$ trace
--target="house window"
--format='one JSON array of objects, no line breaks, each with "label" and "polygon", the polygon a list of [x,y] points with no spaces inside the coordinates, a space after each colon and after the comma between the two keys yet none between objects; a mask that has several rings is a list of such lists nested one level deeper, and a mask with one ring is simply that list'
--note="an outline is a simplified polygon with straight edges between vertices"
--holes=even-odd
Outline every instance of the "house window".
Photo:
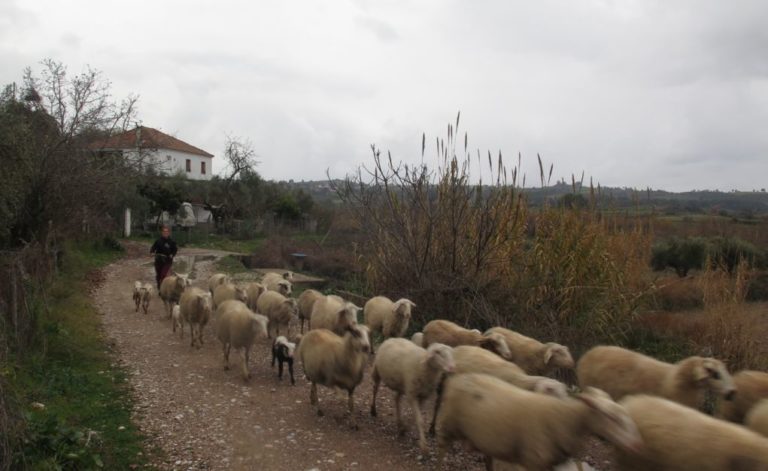
[{"label": "house window", "polygon": [[191,161],[190,159],[186,159],[186,172],[191,172]]},{"label": "house window", "polygon": [[205,175],[206,173],[206,162],[202,161],[201,164],[201,174]]}]

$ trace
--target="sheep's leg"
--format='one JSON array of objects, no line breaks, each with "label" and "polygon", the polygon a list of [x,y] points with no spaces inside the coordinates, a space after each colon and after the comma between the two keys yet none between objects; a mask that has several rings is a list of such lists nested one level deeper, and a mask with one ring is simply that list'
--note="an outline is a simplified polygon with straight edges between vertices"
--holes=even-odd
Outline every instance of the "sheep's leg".
[{"label": "sheep's leg", "polygon": [[371,374],[373,382],[373,390],[372,401],[370,411],[371,416],[375,417],[377,416],[376,403],[378,392],[380,385],[381,379],[375,367],[374,368]]},{"label": "sheep's leg", "polygon": [[[227,370],[229,369],[228,359],[230,354],[231,344],[229,343],[224,343],[223,346],[224,365],[224,369]],[[183,329],[182,332],[183,334]]]},{"label": "sheep's leg", "polygon": [[273,344],[271,359],[271,368],[274,368],[276,359],[275,351],[275,347]]},{"label": "sheep's leg", "polygon": [[300,332],[303,336],[304,319],[305,318],[301,318],[300,321]]},{"label": "sheep's leg", "polygon": [[291,358],[288,363],[288,367],[292,385],[295,385],[294,373],[293,368],[293,362]]},{"label": "sheep's leg", "polygon": [[442,397],[445,378],[445,375],[438,383],[436,391],[436,396],[434,410],[432,420],[430,425],[429,432],[430,436],[434,436],[435,432],[436,422],[439,410]]},{"label": "sheep's leg", "polygon": [[426,453],[428,449],[422,421],[421,406],[421,401],[417,398],[412,398],[412,407],[415,420],[419,436],[419,445],[422,452]]},{"label": "sheep's leg", "polygon": [[284,364],[284,362],[281,358],[278,362],[278,376],[279,380],[282,380]]},{"label": "sheep's leg", "polygon": [[348,390],[348,410],[350,417],[350,424],[353,430],[358,430],[358,425],[357,425],[354,413],[354,397],[353,399],[354,388]]},{"label": "sheep's leg", "polygon": [[489,455],[485,455],[484,457],[485,467],[486,471],[493,471],[494,469],[493,462],[493,458]]},{"label": "sheep's leg", "polygon": [[190,328],[191,334],[190,333],[191,340],[191,344],[190,342],[191,347],[194,347],[195,345],[195,328],[194,323],[190,323]]},{"label": "sheep's leg", "polygon": [[313,405],[317,406],[317,414],[318,416],[322,416],[324,415],[321,409],[320,409],[317,392],[317,388],[316,383],[312,382],[310,393],[310,404]]},{"label": "sheep's leg", "polygon": [[402,422],[402,416],[401,412],[403,394],[398,392],[396,393],[395,402],[396,420],[398,435],[404,435],[406,431],[403,423]]},{"label": "sheep's leg", "polygon": [[249,363],[249,358],[250,348],[251,347],[248,346],[244,347],[243,368],[243,376],[246,381],[251,377],[248,365]]}]

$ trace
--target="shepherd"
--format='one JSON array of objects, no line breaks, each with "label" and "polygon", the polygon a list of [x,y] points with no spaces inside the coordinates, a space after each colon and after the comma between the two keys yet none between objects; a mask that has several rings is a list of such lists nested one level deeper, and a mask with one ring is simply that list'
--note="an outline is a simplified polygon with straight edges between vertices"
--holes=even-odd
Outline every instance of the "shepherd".
[{"label": "shepherd", "polygon": [[161,237],[155,241],[150,250],[150,254],[155,254],[155,260],[154,264],[156,275],[157,286],[159,291],[162,280],[170,273],[174,258],[177,252],[177,245],[175,241],[171,239],[171,231],[169,226],[163,225],[161,228]]}]

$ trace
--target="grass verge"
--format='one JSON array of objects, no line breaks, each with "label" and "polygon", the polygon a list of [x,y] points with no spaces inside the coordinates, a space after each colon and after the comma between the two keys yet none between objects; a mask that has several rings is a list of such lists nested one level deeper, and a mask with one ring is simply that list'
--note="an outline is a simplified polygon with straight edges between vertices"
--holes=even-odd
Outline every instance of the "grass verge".
[{"label": "grass verge", "polygon": [[48,470],[73,469],[147,469],[148,457],[144,449],[144,438],[131,420],[132,403],[125,371],[113,362],[114,358],[102,331],[98,313],[89,296],[88,289],[100,280],[98,269],[118,259],[121,252],[106,248],[103,244],[85,244],[68,248],[63,270],[38,301],[39,340],[34,349],[22,358],[17,358],[10,372],[12,392],[22,406],[26,426],[15,452],[13,469]]}]

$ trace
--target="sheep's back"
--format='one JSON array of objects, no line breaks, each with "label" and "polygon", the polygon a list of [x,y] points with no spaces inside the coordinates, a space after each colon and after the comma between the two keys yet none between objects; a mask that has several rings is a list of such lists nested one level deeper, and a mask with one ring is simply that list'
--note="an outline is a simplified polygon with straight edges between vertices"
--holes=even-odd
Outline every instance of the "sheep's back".
[{"label": "sheep's back", "polygon": [[600,346],[589,350],[579,361],[577,367],[577,375],[581,389],[590,386],[604,390],[616,401],[629,394],[659,394],[665,377],[673,371],[674,366],[654,359],[644,355],[618,347],[606,346]]}]

